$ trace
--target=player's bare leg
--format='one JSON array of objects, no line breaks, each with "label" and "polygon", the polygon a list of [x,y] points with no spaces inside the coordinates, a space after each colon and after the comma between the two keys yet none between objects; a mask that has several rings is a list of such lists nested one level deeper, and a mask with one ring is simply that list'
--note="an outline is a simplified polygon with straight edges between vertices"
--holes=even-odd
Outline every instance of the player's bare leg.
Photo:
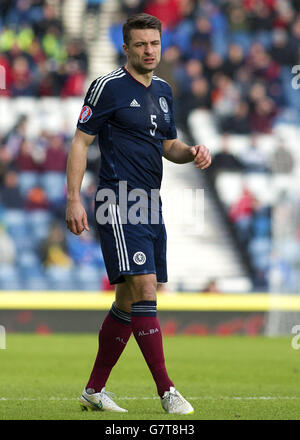
[{"label": "player's bare leg", "polygon": [[127,282],[125,282],[116,285],[115,298],[115,306],[120,310],[128,313],[131,314],[131,308],[133,301],[132,294],[130,289],[128,286]]}]

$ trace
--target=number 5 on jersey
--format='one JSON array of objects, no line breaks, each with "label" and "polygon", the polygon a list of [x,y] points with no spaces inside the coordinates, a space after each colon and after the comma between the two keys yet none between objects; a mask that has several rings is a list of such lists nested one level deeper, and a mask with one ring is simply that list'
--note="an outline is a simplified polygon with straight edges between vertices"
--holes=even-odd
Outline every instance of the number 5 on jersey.
[{"label": "number 5 on jersey", "polygon": [[155,134],[157,127],[157,123],[155,121],[157,116],[152,114],[150,115],[151,123],[154,127],[153,129],[150,129],[150,134],[153,136],[155,136]]}]

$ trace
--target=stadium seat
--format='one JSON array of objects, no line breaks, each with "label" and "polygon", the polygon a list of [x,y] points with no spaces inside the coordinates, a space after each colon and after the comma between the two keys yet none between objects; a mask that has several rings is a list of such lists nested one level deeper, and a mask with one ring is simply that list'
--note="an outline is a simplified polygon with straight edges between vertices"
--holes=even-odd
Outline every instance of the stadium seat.
[{"label": "stadium seat", "polygon": [[51,286],[48,282],[46,278],[43,276],[31,276],[33,277],[29,277],[24,280],[24,289],[29,290],[36,291],[40,291],[51,290]]},{"label": "stadium seat", "polygon": [[26,249],[29,244],[29,238],[31,242],[29,235],[29,231],[26,220],[26,215],[24,211],[17,209],[6,209],[3,214],[3,221],[7,228],[8,233],[12,238],[17,246],[22,249],[23,245]]},{"label": "stadium seat", "polygon": [[233,154],[239,156],[243,154],[249,147],[249,138],[248,136],[240,135],[229,135],[228,146],[229,144],[230,152]]},{"label": "stadium seat", "polygon": [[267,270],[269,266],[270,262],[271,242],[269,238],[253,238],[249,244],[248,249],[249,253],[251,257],[253,266],[257,269],[263,270]]},{"label": "stadium seat", "polygon": [[240,173],[222,172],[217,175],[216,181],[216,187],[220,198],[225,205],[229,206],[238,200],[239,197],[241,196],[242,190],[243,175]]},{"label": "stadium seat", "polygon": [[29,116],[37,111],[36,110],[36,99],[32,97],[17,97],[14,101],[14,109],[15,115],[17,118],[25,114]]},{"label": "stadium seat", "polygon": [[36,243],[46,238],[48,234],[50,225],[53,217],[50,211],[42,210],[34,210],[36,211],[31,211],[26,214],[28,228],[30,232],[30,235],[35,243]]},{"label": "stadium seat", "polygon": [[14,106],[12,101],[8,98],[4,97],[0,97],[0,103],[1,125],[1,131],[2,133],[6,133],[15,125],[16,121],[16,116],[14,112]]},{"label": "stadium seat", "polygon": [[55,266],[52,266],[45,269],[46,278],[48,283],[49,288],[52,290],[71,290],[76,289],[75,276],[75,271],[71,268],[67,268]]},{"label": "stadium seat", "polygon": [[65,173],[55,172],[46,172],[41,175],[40,180],[42,186],[46,193],[47,197],[50,202],[55,202],[60,201],[64,199],[65,192],[65,188],[66,180]]},{"label": "stadium seat", "polygon": [[23,288],[18,269],[13,265],[5,264],[2,263],[0,266],[0,289],[7,290],[18,290]]},{"label": "stadium seat", "polygon": [[46,130],[52,133],[60,132],[64,130],[65,116],[62,111],[61,104],[61,100],[54,98],[50,97],[48,98],[43,98],[39,100],[38,104],[40,119],[41,128]]},{"label": "stadium seat", "polygon": [[71,137],[74,133],[74,128],[76,125],[78,120],[82,105],[82,99],[80,98],[66,98],[63,103],[63,112],[66,122],[65,127],[67,131],[67,132]]},{"label": "stadium seat", "polygon": [[19,172],[19,186],[22,196],[26,196],[29,190],[37,186],[39,186],[39,173],[32,171],[23,171]]},{"label": "stadium seat", "polygon": [[260,201],[267,204],[272,204],[274,199],[273,189],[271,183],[273,182],[269,174],[263,173],[250,173],[244,175],[243,180],[245,185],[256,198]]},{"label": "stadium seat", "polygon": [[76,279],[77,285],[80,290],[95,291],[99,291],[100,287],[101,280],[106,273],[104,266],[100,268],[90,265],[80,265],[76,270]]}]

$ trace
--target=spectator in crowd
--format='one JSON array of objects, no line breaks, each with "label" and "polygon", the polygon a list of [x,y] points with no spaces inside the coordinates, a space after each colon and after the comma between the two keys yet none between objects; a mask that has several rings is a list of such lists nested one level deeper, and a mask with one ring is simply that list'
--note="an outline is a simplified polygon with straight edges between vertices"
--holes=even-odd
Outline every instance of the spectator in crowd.
[{"label": "spectator in crowd", "polygon": [[68,254],[67,244],[64,230],[60,224],[55,223],[51,227],[49,231],[48,237],[41,243],[39,250],[40,257],[42,262],[45,267],[57,266],[65,268],[71,267],[73,263],[72,260]]},{"label": "spectator in crowd", "polygon": [[234,224],[237,234],[238,238],[243,245],[248,244],[251,237],[251,224],[254,208],[256,202],[256,198],[245,185],[242,190],[242,194],[238,200],[230,206],[229,211],[229,217],[230,221]]},{"label": "spectator in crowd", "polygon": [[35,155],[35,143],[29,139],[25,138],[22,142],[17,156],[14,162],[15,165],[19,171],[19,177],[20,189],[23,197],[27,195],[28,191],[34,187],[39,185],[40,162],[41,158],[37,155]]},{"label": "spectator in crowd", "polygon": [[34,142],[26,138],[24,138],[20,145],[19,150],[14,162],[15,165],[20,172],[20,173],[27,172],[31,172],[36,174],[39,173],[40,169],[38,161],[34,154],[35,146]]},{"label": "spectator in crowd", "polygon": [[181,95],[188,91],[190,91],[191,83],[195,80],[202,78],[204,74],[202,62],[197,59],[192,58],[181,64],[175,68],[175,75]]},{"label": "spectator in crowd", "polygon": [[201,291],[203,293],[220,293],[220,291],[217,285],[217,281],[214,279],[210,279]]},{"label": "spectator in crowd", "polygon": [[144,10],[145,13],[155,16],[161,21],[164,29],[171,29],[177,25],[181,21],[182,17],[180,7],[180,0],[151,0],[146,3]]},{"label": "spectator in crowd", "polygon": [[173,97],[177,98],[179,93],[182,91],[183,81],[179,84],[178,71],[184,70],[184,66],[182,69],[177,69],[180,61],[180,51],[177,45],[171,45],[166,49],[162,55],[161,61],[156,70],[156,75],[160,77],[165,79],[172,87]]},{"label": "spectator in crowd", "polygon": [[86,51],[81,42],[66,42],[64,38],[64,30],[57,6],[50,2],[26,0],[18,0],[9,4],[5,4],[2,9],[3,13],[2,18],[3,29],[0,36],[1,64],[5,67],[6,75],[6,87],[0,91],[1,95],[16,97],[21,96],[58,96],[62,93],[62,97],[73,96],[79,96],[83,91],[82,83],[87,73],[87,62]]},{"label": "spectator in crowd", "polygon": [[44,160],[41,166],[43,171],[43,172],[50,171],[65,173],[67,157],[67,153],[65,149],[64,136],[59,134],[55,134],[50,137],[48,146],[47,147]]},{"label": "spectator in crowd", "polygon": [[295,59],[295,57],[289,34],[286,29],[278,28],[273,30],[272,35],[272,43],[270,51],[271,57],[280,65],[292,65]]},{"label": "spectator in crowd", "polygon": [[43,188],[39,186],[35,186],[28,190],[28,191],[25,198],[24,206],[26,210],[30,211],[39,210],[43,210],[48,211],[50,208],[50,204],[47,198],[47,195]]},{"label": "spectator in crowd", "polygon": [[92,265],[98,267],[103,267],[103,259],[101,251],[99,251],[99,246],[98,242],[94,239],[93,231],[85,231],[81,234],[79,236],[69,235],[67,241],[68,252],[75,264],[80,265],[86,265],[84,264]]},{"label": "spectator in crowd", "polygon": [[251,133],[250,112],[248,103],[244,100],[240,100],[236,105],[236,107],[232,115],[225,117],[220,120],[220,128],[221,132],[225,132],[233,134],[245,135],[249,135]]},{"label": "spectator in crowd", "polygon": [[244,50],[242,46],[238,44],[234,43],[233,43],[228,46],[228,52],[227,56],[224,61],[222,68],[224,74],[232,79],[234,79],[236,71],[241,67],[243,66],[245,61],[244,54]]},{"label": "spectator in crowd", "polygon": [[251,129],[253,132],[257,132],[266,134],[270,134],[272,132],[273,124],[274,119],[278,112],[275,106],[274,101],[270,98],[266,97],[258,101],[257,102],[251,115]]},{"label": "spectator in crowd", "polygon": [[144,8],[147,2],[147,0],[120,0],[121,8],[122,12],[127,16],[134,15],[137,13],[141,12]]},{"label": "spectator in crowd", "polygon": [[8,169],[4,175],[3,182],[0,188],[0,205],[8,209],[22,209],[24,205],[22,195],[20,191],[19,185],[18,174],[16,170],[12,169]]},{"label": "spectator in crowd", "polygon": [[218,78],[222,76],[227,77],[224,73],[223,69],[223,65],[224,61],[221,55],[216,52],[212,50],[210,51],[209,51],[205,57],[204,62],[204,73],[209,82],[213,84],[217,77]]},{"label": "spectator in crowd", "polygon": [[4,178],[5,175],[11,164],[11,158],[9,153],[5,145],[1,144],[1,140],[0,143],[0,184],[3,184]]},{"label": "spectator in crowd", "polygon": [[25,140],[26,136],[27,116],[21,116],[17,121],[15,125],[6,135],[4,141],[5,145],[4,147],[10,160],[11,161],[15,160],[20,150],[22,142]]},{"label": "spectator in crowd", "polygon": [[299,57],[300,37],[300,14],[299,12],[291,26],[291,45],[294,56],[293,64],[295,64]]},{"label": "spectator in crowd", "polygon": [[63,36],[63,28],[62,21],[60,18],[54,5],[49,2],[44,2],[42,9],[42,19],[35,25],[35,29],[36,35],[40,38],[42,37],[50,31],[55,33],[59,36]]},{"label": "spectator in crowd", "polygon": [[264,153],[260,150],[257,138],[257,134],[253,133],[251,136],[249,146],[240,156],[240,158],[243,164],[245,172],[264,172],[268,171],[267,164],[267,158]]},{"label": "spectator in crowd", "polygon": [[247,98],[249,105],[249,106],[251,113],[253,112],[258,102],[261,101],[267,97],[267,90],[266,86],[263,82],[259,81],[254,81],[251,86],[249,90]]},{"label": "spectator in crowd", "polygon": [[208,173],[210,177],[214,180],[219,172],[223,171],[227,171],[242,172],[244,168],[243,164],[239,158],[233,154],[230,150],[230,136],[227,132],[222,135],[221,147],[220,151],[216,153],[213,157],[212,163],[210,169]]},{"label": "spectator in crowd", "polygon": [[83,47],[82,41],[77,39],[76,39],[69,41],[66,47],[67,53],[68,61],[77,61],[79,65],[80,70],[84,72],[87,72],[88,68],[88,58],[86,52]]},{"label": "spectator in crowd", "polygon": [[187,52],[187,57],[202,60],[210,53],[211,58],[213,58],[213,54],[215,55],[216,53],[211,51],[211,39],[212,27],[210,22],[205,16],[200,16],[195,19],[195,27],[194,31],[191,36],[191,41],[190,46]]},{"label": "spectator in crowd", "polygon": [[188,91],[181,94],[178,98],[178,104],[180,111],[178,117],[178,122],[185,130],[187,126],[187,119],[190,112],[195,109],[204,109],[208,110],[211,108],[210,89],[208,81],[204,77],[200,77],[192,80]]},{"label": "spectator in crowd", "polygon": [[82,96],[84,90],[85,80],[85,73],[82,69],[80,62],[74,59],[67,60],[66,66],[67,78],[62,88],[60,95],[62,98],[78,96],[78,97]]},{"label": "spectator in crowd", "polygon": [[213,88],[211,94],[212,108],[217,120],[221,122],[225,118],[232,116],[235,110],[236,106],[240,99],[240,94],[233,81],[227,76],[222,73],[215,75],[213,84]]}]

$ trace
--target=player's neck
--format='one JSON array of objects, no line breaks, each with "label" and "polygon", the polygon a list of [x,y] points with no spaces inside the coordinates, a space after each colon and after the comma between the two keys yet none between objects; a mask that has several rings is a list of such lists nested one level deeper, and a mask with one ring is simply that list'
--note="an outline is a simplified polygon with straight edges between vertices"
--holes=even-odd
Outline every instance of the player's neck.
[{"label": "player's neck", "polygon": [[127,63],[125,66],[125,69],[129,72],[131,76],[139,82],[143,84],[145,87],[149,87],[151,84],[153,75],[153,71],[151,71],[145,74],[141,74],[134,69],[131,65]]}]

